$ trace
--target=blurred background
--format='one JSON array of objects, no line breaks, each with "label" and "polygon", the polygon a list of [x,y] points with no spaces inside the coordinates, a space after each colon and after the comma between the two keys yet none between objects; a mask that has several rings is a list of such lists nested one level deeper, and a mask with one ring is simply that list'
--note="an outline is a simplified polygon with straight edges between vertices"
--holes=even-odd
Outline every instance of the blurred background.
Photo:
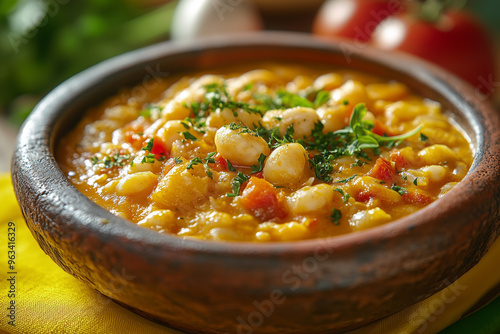
[{"label": "blurred background", "polygon": [[[445,8],[452,7],[472,13],[476,18],[476,22],[487,34],[495,51],[479,50],[481,54],[491,53],[496,63],[496,72],[500,66],[500,0],[428,0],[424,1],[414,0],[190,0],[167,1],[161,0],[1,0],[0,5],[0,159],[0,170],[8,170],[9,157],[17,130],[39,100],[52,89],[67,78],[101,61],[124,52],[169,39],[185,39],[230,32],[253,30],[279,30],[300,31],[324,36],[337,35],[348,37],[343,29],[352,23],[359,28],[364,26],[360,12],[366,14],[381,3],[390,3],[412,7],[412,16],[440,25],[438,15]],[[488,98],[497,99],[500,88],[500,74],[490,78],[484,74],[481,82],[488,86],[483,92]],[[463,39],[451,41],[456,44],[466,43],[466,39],[478,39],[462,31]],[[471,55],[469,64],[482,63],[475,55]],[[422,19],[423,3],[428,16]],[[398,7],[396,15],[404,11]],[[375,20],[373,15],[364,19]],[[468,25],[461,23],[467,30]]]}]

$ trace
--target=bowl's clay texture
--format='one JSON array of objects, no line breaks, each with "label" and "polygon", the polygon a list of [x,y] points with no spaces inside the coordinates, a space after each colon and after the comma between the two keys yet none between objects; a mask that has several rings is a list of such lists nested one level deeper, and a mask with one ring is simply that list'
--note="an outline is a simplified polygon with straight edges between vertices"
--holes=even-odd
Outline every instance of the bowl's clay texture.
[{"label": "bowl's clay texture", "polygon": [[[59,86],[40,103],[22,129],[12,164],[14,186],[28,226],[43,250],[64,270],[108,297],[149,317],[187,331],[205,333],[309,333],[338,332],[358,327],[400,310],[444,288],[476,264],[499,234],[500,166],[500,120],[494,109],[471,87],[450,75],[416,60],[397,55],[391,55],[341,42],[321,42],[304,35],[271,34],[220,39],[179,45],[164,43],[114,58],[77,75]],[[338,237],[297,242],[259,244],[206,242],[159,234],[114,216],[79,193],[65,178],[54,159],[54,148],[63,134],[74,125],[86,110],[125,85],[154,83],[155,77],[184,71],[201,70],[230,63],[251,62],[256,60],[296,61],[302,63],[329,64],[368,72],[401,81],[420,94],[441,102],[446,110],[450,110],[471,138],[475,154],[473,166],[466,178],[445,196],[417,213],[389,224],[366,231]]]}]

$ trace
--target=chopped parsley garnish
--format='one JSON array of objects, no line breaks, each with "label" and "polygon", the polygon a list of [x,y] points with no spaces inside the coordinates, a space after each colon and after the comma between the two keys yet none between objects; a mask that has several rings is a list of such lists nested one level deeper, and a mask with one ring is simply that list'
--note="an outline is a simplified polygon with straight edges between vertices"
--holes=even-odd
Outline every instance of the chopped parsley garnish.
[{"label": "chopped parsley garnish", "polygon": [[316,178],[325,182],[328,183],[332,181],[331,175],[333,171],[333,167],[331,162],[334,158],[334,156],[325,152],[326,153],[314,155],[313,157],[309,159],[309,163],[315,173]]},{"label": "chopped parsley garnish", "polygon": [[261,171],[262,171],[265,159],[267,158],[267,156],[261,153],[258,159],[258,165],[252,165],[251,168],[251,174],[257,173]]},{"label": "chopped parsley garnish", "polygon": [[145,147],[142,148],[142,150],[151,152],[152,148],[153,150],[154,138],[151,138],[147,143]]},{"label": "chopped parsley garnish", "polygon": [[148,163],[153,164],[155,161],[155,154],[150,153],[143,157],[143,160],[142,158],[141,163]]},{"label": "chopped parsley garnish", "polygon": [[343,201],[343,203],[345,203],[349,200],[350,196],[349,194],[345,192],[341,189],[340,188],[337,188],[333,190],[338,192],[342,195]]},{"label": "chopped parsley garnish", "polygon": [[226,193],[226,196],[230,197],[234,197],[238,196],[240,191],[241,185],[245,182],[249,180],[249,176],[246,175],[241,172],[238,172],[236,177],[233,179],[232,184],[232,193]]},{"label": "chopped parsley garnish", "polygon": [[197,141],[197,138],[189,132],[187,131],[183,132],[182,131],[183,136],[188,140]]},{"label": "chopped parsley garnish", "polygon": [[[291,123],[283,135],[278,126],[268,128],[259,123],[253,124],[252,128],[234,122],[229,125],[230,130],[238,130],[242,133],[247,133],[261,137],[267,142],[269,147],[273,149],[288,143],[298,143],[311,153],[309,159],[309,165],[318,180],[329,183],[333,181],[332,177],[333,169],[332,162],[336,159],[345,156],[356,156],[356,165],[361,166],[371,160],[371,156],[363,150],[370,149],[375,156],[379,155],[381,146],[391,147],[396,146],[404,139],[415,134],[420,131],[421,126],[405,134],[397,136],[381,136],[371,132],[375,125],[372,121],[363,119],[368,111],[364,104],[357,104],[354,109],[348,126],[335,132],[324,132],[324,126],[319,120],[315,125],[309,136],[304,138],[294,138],[294,129]],[[206,93],[202,102],[189,104],[193,114],[182,124],[187,128],[188,124],[197,131],[203,133],[206,126],[206,118],[210,113],[218,110],[227,109],[231,110],[235,116],[238,116],[237,108],[250,113],[257,113],[262,115],[267,111],[273,109],[283,109],[301,106],[301,107],[316,108],[328,102],[331,94],[327,91],[312,92],[305,96],[282,90],[273,95],[254,92],[253,96],[254,104],[236,101],[228,94],[224,84],[213,83],[205,86]],[[252,166],[252,173],[256,173],[262,170],[265,157],[261,157],[258,165]],[[198,140],[189,131],[181,132],[187,140]],[[227,164],[229,169],[234,168],[231,164]],[[276,120],[280,121],[282,117],[277,116]],[[350,103],[344,99],[343,104]],[[249,86],[245,88],[251,89],[253,87]]]},{"label": "chopped parsley garnish", "polygon": [[422,133],[420,133],[420,141],[427,141],[429,138],[425,135]]},{"label": "chopped parsley garnish", "polygon": [[141,150],[148,151],[149,153],[142,158],[141,163],[149,163],[151,164],[155,162],[155,157],[158,161],[162,161],[166,159],[166,157],[163,152],[157,159],[156,157],[159,156],[152,153],[151,152],[153,150],[154,144],[154,138],[151,138]]},{"label": "chopped parsley garnish", "polygon": [[215,159],[213,158],[216,154],[216,152],[211,152],[207,154],[207,157],[202,159],[198,157],[193,158],[188,164],[185,169],[191,169],[196,165],[200,164],[200,162],[204,166],[207,176],[213,179],[213,173],[208,164],[211,163],[215,163]]},{"label": "chopped parsley garnish", "polygon": [[198,157],[196,157],[194,158],[190,161],[186,167],[186,169],[192,169],[193,167],[194,166],[200,163],[203,163],[202,159]]},{"label": "chopped parsley garnish", "polygon": [[262,110],[256,107],[254,107],[245,102],[241,102],[232,100],[226,90],[224,85],[219,85],[215,83],[204,86],[207,92],[205,95],[205,100],[201,109],[208,111],[215,111],[219,109],[222,110],[227,108],[233,111],[234,116],[238,115],[235,109],[240,109],[246,112],[250,113],[254,113],[263,114]]},{"label": "chopped parsley garnish", "polygon": [[342,216],[341,211],[337,209],[333,208],[332,210],[332,214],[330,216],[331,221],[336,225],[338,225],[340,224],[340,220]]},{"label": "chopped parsley garnish", "polygon": [[403,175],[401,178],[401,179],[406,180],[408,179],[407,175]]},{"label": "chopped parsley garnish", "polygon": [[326,103],[330,100],[330,93],[327,91],[321,91],[317,93],[315,98],[314,101],[314,107],[318,108],[317,107],[321,106]]},{"label": "chopped parsley garnish", "polygon": [[148,105],[146,108],[146,109],[140,111],[139,116],[141,116],[145,118],[157,117],[160,113],[161,112],[161,108],[157,106],[152,105]]},{"label": "chopped parsley garnish", "polygon": [[111,156],[105,156],[101,161],[100,159],[96,157],[92,157],[91,159],[92,165],[96,165],[97,164],[102,163],[104,168],[111,168],[115,166],[119,166],[119,167],[123,166],[125,161],[129,160],[131,156],[130,154],[125,154],[121,155],[117,153]]},{"label": "chopped parsley garnish", "polygon": [[398,192],[398,194],[402,196],[403,195],[407,193],[407,192],[406,188],[398,186],[394,183],[391,187],[391,190],[393,190],[397,192]]},{"label": "chopped parsley garnish", "polygon": [[283,108],[303,107],[314,108],[314,103],[305,98],[297,94],[291,93],[287,91],[281,90],[283,91],[278,91],[275,103]]},{"label": "chopped parsley garnish", "polygon": [[252,89],[253,87],[253,83],[249,83],[247,84],[243,87],[243,91],[248,91]]},{"label": "chopped parsley garnish", "polygon": [[356,177],[358,175],[356,174],[353,175],[349,177],[349,178],[333,182],[334,183],[346,183],[350,181]]},{"label": "chopped parsley garnish", "polygon": [[230,171],[237,172],[237,170],[235,169],[230,161],[226,159],[227,164],[229,172]]},{"label": "chopped parsley garnish", "polygon": [[184,161],[179,157],[174,157],[174,161],[176,164],[180,164]]},{"label": "chopped parsley garnish", "polygon": [[418,184],[417,185],[418,181],[418,178],[415,178],[413,182],[413,183],[416,187]]}]

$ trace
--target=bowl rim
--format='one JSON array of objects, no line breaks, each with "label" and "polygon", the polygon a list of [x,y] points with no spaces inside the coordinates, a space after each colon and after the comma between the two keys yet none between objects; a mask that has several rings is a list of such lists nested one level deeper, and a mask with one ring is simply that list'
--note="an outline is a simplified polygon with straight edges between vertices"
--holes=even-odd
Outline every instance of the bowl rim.
[{"label": "bowl rim", "polygon": [[[468,197],[460,193],[466,191],[466,186],[475,186],[472,173],[487,174],[495,178],[492,187],[499,184],[500,167],[481,164],[485,155],[500,154],[499,145],[484,147],[486,139],[495,144],[500,141],[498,133],[489,139],[484,136],[486,117],[488,115],[488,122],[500,129],[500,120],[492,105],[478,97],[474,88],[443,70],[416,58],[401,54],[393,54],[367,47],[359,48],[354,43],[343,40],[322,40],[300,33],[265,32],[232,36],[216,37],[182,43],[169,41],[150,46],[123,54],[104,61],[70,78],[54,89],[38,104],[21,129],[16,150],[26,152],[26,148],[35,140],[41,144],[37,149],[43,157],[48,158],[54,172],[52,176],[55,183],[60,183],[79,200],[84,211],[101,219],[92,225],[79,223],[80,216],[72,212],[73,223],[79,224],[84,228],[99,232],[99,237],[105,240],[121,238],[158,248],[179,249],[188,249],[214,255],[231,253],[235,256],[263,256],[306,253],[313,253],[320,246],[339,251],[352,246],[390,238],[395,235],[407,234],[420,225],[444,219],[450,211],[465,205],[468,201]],[[255,47],[299,48],[333,53],[350,52],[350,57],[380,65],[413,78],[426,85],[454,105],[460,106],[462,115],[471,127],[477,149],[474,153],[474,161],[467,176],[445,196],[412,214],[384,225],[353,233],[325,238],[294,241],[260,243],[256,242],[194,240],[161,233],[141,227],[122,218],[115,216],[89,199],[75,188],[61,171],[55,159],[55,150],[56,140],[54,136],[57,116],[69,107],[74,96],[89,94],[95,83],[108,79],[115,73],[146,64],[154,63],[165,57],[187,53],[202,53],[208,50],[221,50],[248,46]],[[37,138],[41,128],[47,129],[47,137]],[[29,168],[21,168],[31,181],[36,175],[29,175]],[[475,185],[479,192],[487,185]],[[12,164],[14,170],[17,158],[15,153]],[[111,223],[102,225],[102,219]],[[450,194],[455,194],[453,203]],[[488,171],[487,167],[494,169]]]}]

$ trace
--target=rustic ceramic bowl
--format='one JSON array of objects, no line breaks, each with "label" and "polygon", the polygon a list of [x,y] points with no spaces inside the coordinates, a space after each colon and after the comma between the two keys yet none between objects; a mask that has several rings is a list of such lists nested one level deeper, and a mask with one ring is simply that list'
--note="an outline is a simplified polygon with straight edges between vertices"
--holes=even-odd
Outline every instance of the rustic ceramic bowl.
[{"label": "rustic ceramic bowl", "polygon": [[[414,59],[354,46],[345,42],[321,42],[304,35],[269,34],[211,40],[179,45],[164,43],[117,57],[96,66],[68,80],[47,96],[36,108],[22,129],[12,164],[12,174],[16,193],[28,226],[43,250],[63,269],[103,294],[141,314],[186,331],[204,333],[310,333],[337,332],[358,327],[398,311],[429,296],[448,285],[475,265],[500,233],[499,215],[500,187],[500,122],[498,114],[474,89],[453,76]],[[163,74],[206,69],[226,64],[252,62],[258,60],[295,61],[302,63],[327,64],[350,68],[401,81],[418,93],[443,104],[471,138],[475,159],[466,178],[445,196],[416,213],[386,225],[349,235],[308,241],[259,244],[187,240],[154,232],[117,217],[92,202],[71,185],[61,171],[54,157],[54,149],[60,139],[81,117],[84,112],[125,85],[139,84]]]}]

